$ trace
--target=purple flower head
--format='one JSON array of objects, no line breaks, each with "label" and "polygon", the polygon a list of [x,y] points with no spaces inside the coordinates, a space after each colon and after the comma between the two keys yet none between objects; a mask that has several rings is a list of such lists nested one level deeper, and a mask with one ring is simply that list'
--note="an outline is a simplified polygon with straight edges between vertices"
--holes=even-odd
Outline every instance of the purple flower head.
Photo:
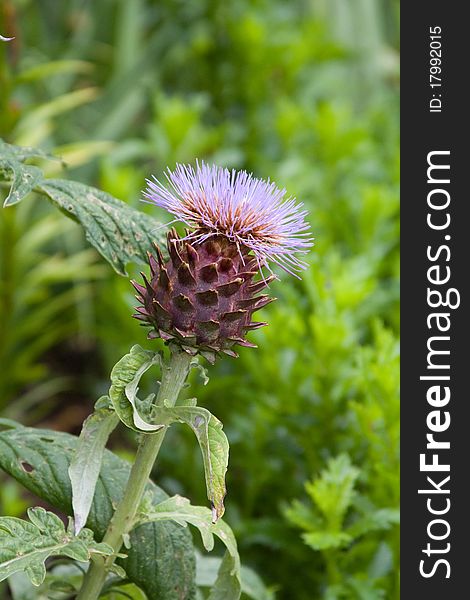
[{"label": "purple flower head", "polygon": [[197,163],[195,170],[191,165],[177,164],[175,171],[168,169],[165,176],[169,184],[169,190],[158,179],[147,180],[148,187],[144,192],[145,198],[168,211],[194,231],[188,237],[200,243],[214,235],[224,235],[239,248],[243,246],[254,252],[260,268],[272,261],[291,274],[306,267],[306,263],[299,259],[298,255],[307,253],[312,244],[309,225],[305,220],[308,211],[302,209],[303,205],[291,197],[285,198],[286,190],[280,189],[272,182],[256,178],[244,171],[237,171],[203,163]]}]

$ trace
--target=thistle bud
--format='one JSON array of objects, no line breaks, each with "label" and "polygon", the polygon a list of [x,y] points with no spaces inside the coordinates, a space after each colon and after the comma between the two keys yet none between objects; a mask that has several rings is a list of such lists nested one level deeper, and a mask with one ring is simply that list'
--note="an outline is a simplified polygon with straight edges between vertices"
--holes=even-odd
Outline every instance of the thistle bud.
[{"label": "thistle bud", "polygon": [[306,266],[294,253],[306,253],[311,245],[304,211],[292,199],[284,200],[285,190],[279,190],[274,184],[254,178],[243,171],[237,172],[203,164],[195,170],[188,166],[178,165],[175,172],[168,171],[167,178],[173,191],[169,191],[157,180],[148,182],[149,186],[144,195],[151,201],[165,208],[191,228],[185,237],[181,239],[173,228],[167,235],[167,260],[158,247],[149,256],[150,278],[143,274],[143,285],[133,282],[140,305],[134,317],[151,327],[150,338],[161,337],[164,341],[176,343],[189,353],[201,353],[213,363],[219,352],[235,357],[234,345],[256,347],[245,338],[247,332],[267,324],[253,320],[253,314],[274,299],[261,293],[276,276],[265,277],[261,271],[270,261],[278,263],[284,270],[293,273]]}]

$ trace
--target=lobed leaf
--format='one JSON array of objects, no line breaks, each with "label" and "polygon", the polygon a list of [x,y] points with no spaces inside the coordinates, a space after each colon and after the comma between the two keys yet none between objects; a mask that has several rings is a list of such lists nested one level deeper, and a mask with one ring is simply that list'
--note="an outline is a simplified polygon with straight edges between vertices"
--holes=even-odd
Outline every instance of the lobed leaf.
[{"label": "lobed leaf", "polygon": [[169,424],[176,421],[188,424],[196,435],[202,454],[206,481],[207,495],[213,507],[213,517],[214,522],[224,514],[224,500],[226,493],[225,477],[228,465],[229,451],[228,439],[223,431],[221,422],[204,407],[189,406],[165,407],[155,407],[154,411],[155,421],[162,424]]},{"label": "lobed leaf", "polygon": [[[130,533],[131,546],[126,552],[128,557],[117,561],[125,570],[129,579],[145,592],[149,600],[191,600],[195,593],[195,568],[194,553],[190,533],[169,520],[140,525]],[[4,424],[11,429],[0,432],[0,466],[33,493],[67,514],[72,513],[72,493],[68,470],[77,447],[78,437],[69,434],[14,425],[10,420]],[[87,523],[88,527],[94,532],[98,540],[102,539],[116,504],[120,500],[130,472],[130,464],[105,449],[103,456],[102,465]],[[149,481],[146,492],[151,495],[153,503],[160,503],[168,497],[159,487]]]},{"label": "lobed leaf", "polygon": [[[225,477],[227,469],[229,453],[229,444],[220,421],[206,409],[194,405],[195,400],[190,401],[190,404],[173,407],[165,406],[152,406],[153,395],[144,401],[139,400],[137,395],[139,382],[143,374],[154,365],[162,362],[159,354],[142,349],[139,345],[135,345],[114,367],[111,374],[111,385],[109,395],[117,414],[125,425],[136,431],[154,432],[175,422],[180,422],[189,425],[196,435],[202,453],[208,498],[213,506],[213,520],[215,521],[224,514],[224,499],[226,494]],[[196,362],[192,366],[198,366]]]},{"label": "lobed leaf", "polygon": [[143,523],[164,520],[171,520],[183,526],[188,523],[194,526],[199,530],[205,549],[210,552],[214,546],[214,536],[216,536],[223,542],[227,549],[226,553],[219,568],[217,579],[210,593],[211,600],[238,600],[241,594],[240,560],[234,535],[230,527],[223,521],[219,519],[216,523],[212,523],[212,513],[207,507],[193,506],[187,498],[176,495],[152,507],[150,511],[138,515],[138,523]]},{"label": "lobed leaf", "polygon": [[382,531],[390,529],[391,526],[400,522],[400,514],[398,509],[388,508],[381,508],[372,510],[359,518],[345,530],[351,537],[355,539],[367,533],[374,531]]},{"label": "lobed leaf", "polygon": [[[113,368],[111,374],[111,386],[109,392],[109,397],[118,416],[126,426],[138,432],[154,432],[162,428],[162,425],[158,425],[152,424],[145,420],[138,411],[137,404],[141,404],[137,396],[139,383],[142,376],[148,369],[157,364],[161,366],[161,358],[159,354],[142,349],[139,345],[134,345],[131,349],[129,353],[120,359]],[[147,399],[149,405],[154,396]],[[145,418],[150,419],[149,413]]]},{"label": "lobed leaf", "polygon": [[58,516],[40,507],[27,509],[30,522],[14,517],[0,517],[0,581],[18,572],[25,572],[35,586],[39,586],[44,580],[46,573],[45,562],[49,557],[60,555],[82,562],[90,560],[92,553],[96,553],[108,556],[113,554],[113,548],[106,544],[94,542],[92,531],[84,529],[77,537],[70,530],[66,531],[63,523]]},{"label": "lobed leaf", "polygon": [[328,523],[328,529],[332,531],[339,531],[341,527],[346,513],[352,502],[354,494],[354,486],[359,474],[359,470],[351,464],[349,456],[345,454],[342,454],[337,457],[329,460],[326,468],[317,479],[312,482],[307,482],[306,489],[308,493]]},{"label": "lobed leaf", "polygon": [[325,531],[311,532],[302,534],[302,538],[306,544],[315,550],[326,550],[345,547],[351,543],[353,539],[350,535],[342,531],[335,531],[323,530]]}]

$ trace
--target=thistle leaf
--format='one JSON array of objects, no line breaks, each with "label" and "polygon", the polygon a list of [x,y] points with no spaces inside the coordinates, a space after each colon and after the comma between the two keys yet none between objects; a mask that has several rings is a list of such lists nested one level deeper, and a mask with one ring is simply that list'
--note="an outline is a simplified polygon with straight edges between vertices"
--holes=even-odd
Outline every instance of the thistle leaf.
[{"label": "thistle leaf", "polygon": [[[72,495],[68,469],[77,447],[78,437],[69,434],[14,425],[12,421],[6,421],[9,429],[0,432],[0,466],[33,493],[67,514],[72,513]],[[194,552],[189,532],[169,520],[140,525],[130,533],[131,548],[126,550],[127,558],[116,561],[125,569],[128,578],[146,593],[148,600],[170,600],[193,597],[195,572]],[[121,497],[130,472],[130,464],[105,449],[100,473],[87,523],[88,527],[94,532],[98,540],[102,538],[117,503]],[[149,481],[146,492],[151,496],[153,505],[161,502],[168,497],[159,487]],[[179,557],[178,561],[173,560],[175,555]]]},{"label": "thistle leaf", "polygon": [[176,422],[188,424],[196,435],[202,453],[208,498],[213,506],[213,520],[215,521],[224,514],[224,498],[226,494],[225,475],[227,470],[229,451],[229,443],[223,431],[221,422],[205,408],[197,407],[194,400],[186,401],[186,405],[173,407],[163,406],[152,406],[153,396],[142,402],[137,396],[139,383],[143,374],[155,364],[161,364],[160,354],[142,349],[139,345],[135,345],[115,366],[111,373],[111,385],[109,395],[118,416],[125,425],[138,432],[155,432]]},{"label": "thistle leaf", "polygon": [[359,470],[351,464],[349,456],[341,453],[338,457],[330,459],[326,469],[322,471],[321,476],[312,482],[308,482],[305,487],[307,491],[327,522],[330,531],[338,531],[340,530],[347,511],[351,505],[354,495],[354,486],[359,474]]},{"label": "thistle leaf", "polygon": [[10,190],[4,204],[5,207],[18,203],[32,191],[46,195],[53,204],[69,217],[81,225],[89,242],[111,265],[121,275],[127,275],[125,267],[128,262],[146,263],[148,251],[152,250],[153,242],[160,243],[164,241],[164,235],[159,222],[143,212],[134,209],[129,205],[98,189],[77,182],[59,179],[46,179],[41,169],[32,165],[25,164],[24,161],[32,158],[55,158],[37,149],[9,145],[0,139],[0,174],[10,185]]},{"label": "thistle leaf", "polygon": [[109,545],[95,542],[91,531],[83,530],[78,536],[74,536],[70,531],[66,531],[63,523],[56,515],[40,507],[28,509],[29,522],[15,517],[0,517],[0,582],[15,573],[24,571],[35,586],[39,586],[44,580],[46,573],[45,563],[46,559],[52,556],[62,555],[81,562],[86,562],[91,559],[92,552],[110,556],[114,551]]},{"label": "thistle leaf", "polygon": [[23,161],[29,158],[52,158],[41,151],[30,148],[22,148],[10,145],[4,142],[0,138],[0,171],[9,176],[10,180],[10,189],[7,197],[4,202],[4,207],[10,206],[19,202],[37,186],[42,181],[43,175],[41,169],[35,166],[26,164]]},{"label": "thistle leaf", "polygon": [[203,385],[206,386],[209,382],[209,376],[208,371],[204,366],[200,364],[199,359],[199,357],[195,356],[191,362],[191,368],[194,368],[198,370]]},{"label": "thistle leaf", "polygon": [[[205,555],[196,551],[196,582],[198,587],[207,588],[211,588],[213,593],[215,588],[216,581],[220,572],[224,570],[221,566],[224,557]],[[240,573],[241,579],[241,591],[243,595],[254,600],[274,600],[274,594],[264,583],[257,573],[250,568],[242,565]]]},{"label": "thistle leaf", "polygon": [[[121,391],[125,388],[125,377],[117,383],[113,383],[109,393],[110,397],[115,398],[113,402],[122,421],[129,427],[138,431],[156,431],[177,422],[189,425],[195,434],[201,450],[208,498],[212,506],[212,521],[217,521],[224,513],[224,500],[226,492],[225,477],[227,470],[229,451],[229,445],[227,437],[223,431],[221,422],[212,414],[207,409],[192,405],[170,407],[166,406],[156,406],[152,408],[152,423],[144,421],[137,411],[135,396],[133,401]],[[136,349],[132,355],[144,358]],[[124,371],[121,367],[118,372],[121,378]],[[140,426],[136,428],[137,424],[144,425],[145,429]],[[151,365],[147,362],[142,365]],[[136,363],[133,368],[136,372]]]},{"label": "thistle leaf", "polygon": [[211,511],[207,507],[193,506],[187,498],[176,495],[158,504],[149,512],[139,515],[139,523],[143,523],[169,519],[183,526],[188,523],[194,526],[199,530],[205,549],[210,552],[214,546],[214,536],[216,536],[223,542],[227,549],[223,560],[219,568],[217,579],[210,595],[210,600],[238,600],[241,592],[240,560],[234,535],[230,527],[222,519],[213,524]]},{"label": "thistle leaf", "polygon": [[208,498],[212,506],[212,519],[214,523],[224,514],[224,499],[226,494],[225,475],[227,470],[229,454],[229,445],[228,440],[222,428],[222,423],[206,409],[190,404],[183,406],[170,407],[166,406],[153,408],[152,413],[153,417],[152,426],[158,428],[171,425],[172,423],[179,422],[189,425],[195,434],[200,446],[203,460]]},{"label": "thistle leaf", "polygon": [[161,407],[156,407],[154,413],[156,422],[168,424],[177,421],[184,423],[190,426],[197,438],[201,451],[204,465],[207,493],[208,498],[212,505],[212,521],[216,521],[224,514],[224,500],[226,493],[225,477],[228,465],[229,451],[229,442],[222,428],[222,423],[205,408],[194,406],[178,406],[173,408]]},{"label": "thistle leaf", "polygon": [[160,224],[148,215],[131,207],[125,203],[98,189],[77,182],[58,179],[52,179],[41,182],[40,190],[47,195],[56,206],[69,217],[81,224],[85,232],[85,236],[90,243],[111,265],[120,275],[127,275],[125,267],[128,262],[146,263],[147,252],[151,250],[153,242],[159,243],[163,241],[163,235],[159,234]]},{"label": "thistle leaf", "polygon": [[154,365],[161,365],[161,358],[159,354],[142,349],[138,344],[131,348],[130,352],[118,361],[111,372],[111,386],[109,392],[109,397],[118,416],[126,426],[138,432],[155,432],[164,426],[159,424],[155,425],[148,422],[150,415],[141,416],[137,404],[142,409],[149,405],[153,397],[147,399],[147,403],[141,403],[137,396],[140,380],[144,373]]},{"label": "thistle leaf", "polygon": [[78,441],[77,447],[68,470],[72,487],[72,500],[74,519],[75,535],[83,528],[87,520],[100,471],[104,449],[110,434],[114,429],[119,421],[115,411],[105,406],[99,408],[100,402],[108,397],[103,397],[98,400],[96,409],[84,422]]}]

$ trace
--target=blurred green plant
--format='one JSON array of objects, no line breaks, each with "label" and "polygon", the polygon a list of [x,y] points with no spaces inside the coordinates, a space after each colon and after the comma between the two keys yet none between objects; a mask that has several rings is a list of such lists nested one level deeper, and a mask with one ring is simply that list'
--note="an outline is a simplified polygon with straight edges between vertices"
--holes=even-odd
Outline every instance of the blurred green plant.
[{"label": "blurred green plant", "polygon": [[[24,204],[0,212],[0,309],[2,316],[0,324],[0,359],[3,375],[0,379],[0,408],[12,417],[28,413],[32,421],[45,416],[51,407],[41,405],[45,399],[49,400],[76,384],[72,373],[46,379],[49,371],[45,357],[64,342],[83,350],[90,346],[87,331],[92,321],[91,282],[103,276],[104,268],[96,263],[95,253],[84,246],[81,234],[44,205]],[[67,90],[55,97],[51,97],[50,83],[60,77],[70,78],[71,85],[77,76],[90,71],[91,64],[77,60],[55,60],[18,68],[18,38],[0,46],[0,131],[11,141],[28,145],[44,142],[55,145],[54,135],[59,115],[67,114],[97,97],[94,87],[77,90]],[[71,168],[89,162],[93,157],[109,148],[109,144],[82,142],[71,147],[55,147]],[[13,4],[7,1],[0,12],[1,27],[15,25]],[[49,174],[63,169],[60,159],[49,163]],[[31,90],[46,88],[45,99],[42,92],[31,98]],[[30,165],[31,177],[36,177],[36,167]],[[8,164],[2,164],[2,172],[8,171]]]},{"label": "blurred green plant", "polygon": [[376,597],[384,594],[384,590],[380,588],[380,579],[389,574],[392,564],[390,546],[385,542],[379,543],[369,563],[359,542],[361,537],[374,532],[383,532],[389,530],[392,524],[398,524],[398,508],[374,508],[368,498],[357,493],[355,487],[360,474],[360,470],[351,465],[348,455],[344,454],[328,461],[326,469],[322,471],[318,478],[306,484],[306,490],[313,507],[296,500],[285,511],[285,515],[289,522],[305,531],[302,535],[304,542],[313,549],[321,553],[325,561],[328,577],[328,586],[324,591],[325,598],[349,598],[355,594],[361,597]]}]

